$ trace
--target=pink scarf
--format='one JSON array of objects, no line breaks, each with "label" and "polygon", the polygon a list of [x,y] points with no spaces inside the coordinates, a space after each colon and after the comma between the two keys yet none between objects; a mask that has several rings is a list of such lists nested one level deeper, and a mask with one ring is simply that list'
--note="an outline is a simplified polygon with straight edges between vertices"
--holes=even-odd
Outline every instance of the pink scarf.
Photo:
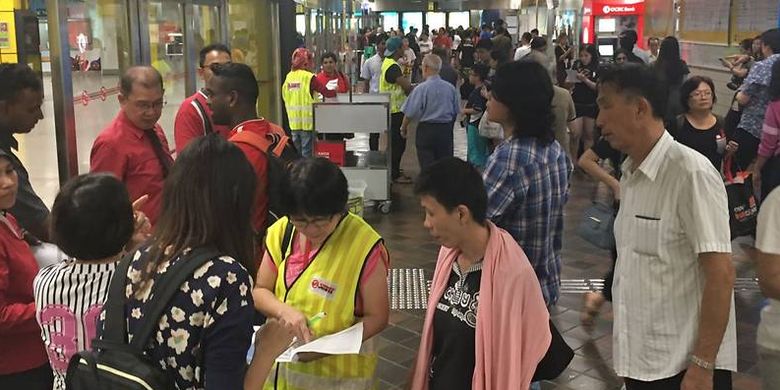
[{"label": "pink scarf", "polygon": [[[475,369],[472,381],[472,390],[505,389],[528,389],[537,366],[546,353],[551,342],[551,334],[549,328],[549,314],[542,296],[540,284],[525,254],[509,233],[489,222],[490,235],[482,269],[476,329]],[[437,262],[412,384],[412,390],[428,390],[431,355],[433,347],[433,319],[437,304],[445,291],[453,263],[461,252],[457,250],[442,247]]]}]

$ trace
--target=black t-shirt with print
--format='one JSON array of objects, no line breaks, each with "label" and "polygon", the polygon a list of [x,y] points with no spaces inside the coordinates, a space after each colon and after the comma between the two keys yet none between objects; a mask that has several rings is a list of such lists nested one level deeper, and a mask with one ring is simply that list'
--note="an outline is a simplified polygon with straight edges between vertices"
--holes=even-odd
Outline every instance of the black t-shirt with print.
[{"label": "black t-shirt with print", "polygon": [[470,390],[475,366],[475,332],[481,273],[481,262],[475,265],[461,278],[457,269],[457,263],[453,263],[453,267],[445,292],[437,305],[433,323],[433,349],[429,389],[434,390]]}]

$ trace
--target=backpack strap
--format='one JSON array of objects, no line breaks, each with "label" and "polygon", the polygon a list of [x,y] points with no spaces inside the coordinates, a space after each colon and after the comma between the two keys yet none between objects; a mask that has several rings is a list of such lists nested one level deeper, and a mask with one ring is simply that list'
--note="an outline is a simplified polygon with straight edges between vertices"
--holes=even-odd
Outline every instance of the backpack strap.
[{"label": "backpack strap", "polygon": [[212,124],[210,118],[207,114],[205,108],[197,98],[192,100],[192,101],[201,118],[203,122],[204,130],[204,135],[207,135],[213,133],[213,129]]},{"label": "backpack strap", "polygon": [[102,340],[114,344],[126,344],[127,334],[127,327],[125,311],[126,295],[126,286],[127,274],[131,263],[134,257],[137,252],[130,252],[124,256],[117,266],[115,270],[109,286],[109,292],[104,305],[105,313],[105,319],[104,330],[102,333]]},{"label": "backpack strap", "polygon": [[152,335],[157,330],[159,319],[167,308],[170,301],[179,290],[184,282],[188,280],[195,271],[207,262],[219,256],[219,252],[213,248],[197,248],[192,251],[178,260],[156,281],[152,291],[152,299],[147,305],[144,315],[145,319],[131,341],[131,346],[138,351],[143,351]]},{"label": "backpack strap", "polygon": [[230,141],[234,142],[247,144],[254,147],[259,150],[263,152],[268,152],[273,143],[273,140],[250,131],[242,131],[237,133],[230,138]]}]

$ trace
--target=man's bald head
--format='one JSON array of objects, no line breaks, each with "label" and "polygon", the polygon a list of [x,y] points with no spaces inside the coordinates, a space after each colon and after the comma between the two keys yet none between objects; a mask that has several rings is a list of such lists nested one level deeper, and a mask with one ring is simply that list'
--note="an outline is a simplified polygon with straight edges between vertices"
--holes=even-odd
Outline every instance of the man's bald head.
[{"label": "man's bald head", "polygon": [[139,84],[143,87],[149,89],[158,88],[164,92],[163,79],[160,73],[154,68],[150,66],[134,66],[126,70],[120,81],[120,92],[127,97],[132,93],[134,85]]}]

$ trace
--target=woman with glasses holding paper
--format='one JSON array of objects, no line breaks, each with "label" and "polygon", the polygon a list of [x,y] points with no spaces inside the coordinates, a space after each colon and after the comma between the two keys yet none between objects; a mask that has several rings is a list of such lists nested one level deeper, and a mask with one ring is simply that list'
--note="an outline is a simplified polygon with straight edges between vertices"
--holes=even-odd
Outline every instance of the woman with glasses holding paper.
[{"label": "woman with glasses holding paper", "polygon": [[[380,235],[361,218],[347,211],[348,188],[345,176],[336,165],[325,159],[311,158],[298,161],[289,169],[282,191],[284,204],[287,215],[269,228],[266,239],[266,250],[253,292],[256,308],[269,317],[281,321],[303,343],[347,329],[359,322],[363,323],[363,341],[368,340],[386,327],[389,315],[387,287],[388,254]],[[359,354],[340,355],[300,354],[298,362],[278,363],[266,383],[266,389],[368,389],[374,386],[374,374],[377,358],[373,351]]]}]

